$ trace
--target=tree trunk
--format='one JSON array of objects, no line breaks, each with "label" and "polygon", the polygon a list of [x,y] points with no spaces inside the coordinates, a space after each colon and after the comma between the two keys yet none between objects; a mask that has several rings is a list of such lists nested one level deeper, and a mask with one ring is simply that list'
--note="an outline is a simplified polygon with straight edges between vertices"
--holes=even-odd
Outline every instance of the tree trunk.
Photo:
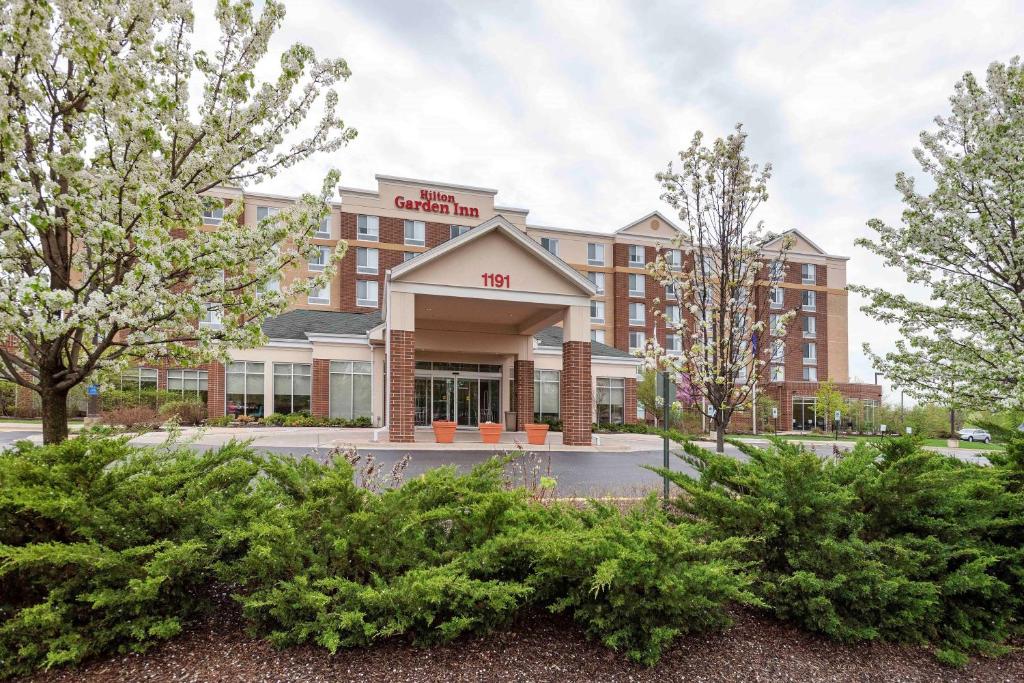
[{"label": "tree trunk", "polygon": [[716,451],[719,453],[724,453],[725,425],[716,423]]},{"label": "tree trunk", "polygon": [[66,440],[68,436],[68,415],[67,411],[68,391],[61,392],[50,389],[41,392],[41,406],[44,444],[55,444]]},{"label": "tree trunk", "polygon": [[955,409],[950,408],[950,429],[949,438],[953,438],[956,436],[955,419]]}]

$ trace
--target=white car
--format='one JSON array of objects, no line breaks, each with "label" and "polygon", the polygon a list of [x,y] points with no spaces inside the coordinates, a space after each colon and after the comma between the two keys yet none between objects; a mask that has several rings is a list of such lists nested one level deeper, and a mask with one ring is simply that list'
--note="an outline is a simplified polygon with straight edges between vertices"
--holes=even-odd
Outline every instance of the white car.
[{"label": "white car", "polygon": [[959,439],[971,442],[980,442],[989,443],[991,440],[991,435],[986,430],[977,428],[965,428],[958,431]]}]

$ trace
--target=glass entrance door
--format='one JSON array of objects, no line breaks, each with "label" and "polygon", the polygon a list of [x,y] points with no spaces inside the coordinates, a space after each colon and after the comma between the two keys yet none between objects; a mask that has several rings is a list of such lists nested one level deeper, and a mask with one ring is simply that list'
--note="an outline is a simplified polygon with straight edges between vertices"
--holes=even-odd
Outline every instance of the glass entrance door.
[{"label": "glass entrance door", "polygon": [[455,378],[441,378],[433,377],[432,396],[432,421],[449,421],[454,420],[454,392]]},{"label": "glass entrance door", "polygon": [[479,381],[476,379],[467,379],[459,378],[457,381],[457,424],[460,426],[476,426],[478,423],[478,397]]}]

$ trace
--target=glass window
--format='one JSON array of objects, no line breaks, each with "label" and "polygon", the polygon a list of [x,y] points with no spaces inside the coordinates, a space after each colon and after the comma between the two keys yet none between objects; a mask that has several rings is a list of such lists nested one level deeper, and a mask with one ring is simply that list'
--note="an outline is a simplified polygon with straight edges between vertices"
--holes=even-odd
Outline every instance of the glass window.
[{"label": "glass window", "polygon": [[558,255],[558,239],[547,237],[541,237],[540,242],[541,246],[550,253],[556,256]]},{"label": "glass window", "polygon": [[314,237],[321,239],[331,239],[331,215],[329,214],[322,218],[319,223]]},{"label": "glass window", "polygon": [[645,293],[645,276],[640,274],[630,273],[628,276],[628,284],[629,296],[634,297],[643,297]]},{"label": "glass window", "polygon": [[378,281],[358,280],[356,284],[356,300],[357,306],[374,308],[378,307]]},{"label": "glass window", "polygon": [[167,391],[178,393],[184,398],[197,397],[205,404],[208,393],[208,371],[204,370],[175,368],[167,370]]},{"label": "glass window", "polygon": [[680,321],[680,307],[677,305],[668,305],[665,310],[665,315],[666,319],[669,323],[678,324]]},{"label": "glass window", "polygon": [[602,424],[620,424],[624,422],[625,387],[623,378],[617,378],[597,377],[596,382],[596,391],[595,398],[597,423]]},{"label": "glass window", "polygon": [[450,239],[453,239],[462,235],[470,231],[471,227],[463,225],[450,225]]},{"label": "glass window", "polygon": [[770,381],[775,382],[781,382],[785,381],[785,374],[783,365],[772,365],[770,368]]},{"label": "glass window", "polygon": [[378,274],[379,250],[375,248],[358,247],[356,251],[357,253],[357,273],[364,274]]},{"label": "glass window", "polygon": [[681,337],[677,334],[671,334],[666,334],[666,342],[665,347],[666,351],[674,353],[682,353]]},{"label": "glass window", "polygon": [[669,249],[665,251],[665,260],[670,270],[677,271],[682,270],[682,252],[678,249]]},{"label": "glass window", "polygon": [[281,209],[279,207],[257,206],[256,209],[256,217],[257,221],[261,221],[279,214]]},{"label": "glass window", "polygon": [[144,389],[157,389],[158,385],[158,372],[157,368],[136,367],[126,369],[120,376],[119,383],[119,388],[122,390],[140,391]]},{"label": "glass window", "polygon": [[771,308],[781,308],[784,304],[784,290],[780,287],[774,287],[770,289],[769,298]]},{"label": "glass window", "polygon": [[814,291],[809,290],[801,292],[801,301],[802,309],[806,311],[813,311],[816,307],[816,292]]},{"label": "glass window", "polygon": [[273,411],[279,413],[291,413],[309,411],[311,406],[311,364],[289,363],[273,363]]},{"label": "glass window", "polygon": [[803,363],[816,363],[816,343],[811,342],[802,344],[803,352]]},{"label": "glass window", "polygon": [[785,356],[785,343],[781,340],[776,339],[772,343],[771,363],[783,363]]},{"label": "glass window", "polygon": [[368,215],[357,215],[357,238],[366,241],[378,241],[379,237],[379,217]]},{"label": "glass window", "polygon": [[229,363],[225,370],[226,376],[225,390],[226,406],[226,414],[235,416],[240,415],[248,415],[254,417],[262,417],[264,413],[264,362],[238,361]]},{"label": "glass window", "polygon": [[676,299],[677,295],[676,283],[670,282],[665,285],[665,297]]},{"label": "glass window", "polygon": [[404,229],[405,245],[425,246],[425,224],[423,221],[411,220],[404,220]]},{"label": "glass window", "polygon": [[772,282],[778,282],[782,280],[784,276],[784,262],[777,260],[773,260],[769,265],[769,277]]},{"label": "glass window", "polygon": [[634,267],[643,267],[645,264],[644,247],[639,245],[629,245],[628,250],[629,266]]},{"label": "glass window", "polygon": [[559,396],[560,384],[560,372],[553,370],[536,370],[534,378],[534,419],[538,422],[548,419],[558,420],[560,416],[560,400]]},{"label": "glass window", "polygon": [[308,293],[307,301],[309,304],[326,305],[330,304],[330,291],[328,286],[319,287],[313,286]]},{"label": "glass window", "polygon": [[310,271],[320,271],[324,270],[330,258],[332,251],[331,247],[321,246],[317,248],[316,255],[311,258],[308,265]]},{"label": "glass window", "polygon": [[598,323],[603,323],[605,319],[605,306],[604,302],[591,300],[590,305],[590,312],[591,322]]},{"label": "glass window", "polygon": [[645,346],[645,336],[643,332],[629,332],[629,350],[634,351],[643,350]]},{"label": "glass window", "polygon": [[403,252],[403,262],[408,261],[415,257],[418,254],[415,252]]},{"label": "glass window", "polygon": [[605,330],[601,329],[591,329],[591,341],[604,344],[606,338],[605,334]]},{"label": "glass window", "polygon": [[203,225],[217,226],[220,225],[223,219],[223,202],[217,199],[211,198],[207,198],[203,200]]},{"label": "glass window", "polygon": [[803,284],[812,284],[816,283],[816,266],[813,264],[801,264],[801,280]]},{"label": "glass window", "polygon": [[588,243],[588,264],[602,266],[605,264],[605,245],[597,243]]},{"label": "glass window", "polygon": [[769,314],[769,333],[774,336],[780,336],[784,334],[784,330],[781,321],[781,317],[777,314]]},{"label": "glass window", "polygon": [[804,316],[802,319],[802,330],[803,336],[812,338],[816,336],[816,319],[811,316]]},{"label": "glass window", "polygon": [[601,295],[605,293],[605,273],[599,272],[587,272],[587,277],[595,286],[597,295]]},{"label": "glass window", "polygon": [[630,303],[628,306],[628,320],[630,325],[645,325],[645,309],[643,303]]},{"label": "glass window", "polygon": [[803,367],[803,381],[817,382],[817,368],[813,366]]},{"label": "glass window", "polygon": [[215,303],[207,303],[204,308],[203,315],[198,322],[201,329],[205,328],[212,329],[220,329],[222,326],[222,310],[220,305]]}]

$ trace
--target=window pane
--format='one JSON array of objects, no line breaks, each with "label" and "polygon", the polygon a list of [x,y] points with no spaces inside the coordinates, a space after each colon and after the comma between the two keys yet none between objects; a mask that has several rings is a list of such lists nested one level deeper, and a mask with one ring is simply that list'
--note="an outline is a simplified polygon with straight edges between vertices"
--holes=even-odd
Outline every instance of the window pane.
[{"label": "window pane", "polygon": [[352,382],[353,386],[352,417],[371,417],[371,393],[372,377],[367,374],[353,375]]}]

